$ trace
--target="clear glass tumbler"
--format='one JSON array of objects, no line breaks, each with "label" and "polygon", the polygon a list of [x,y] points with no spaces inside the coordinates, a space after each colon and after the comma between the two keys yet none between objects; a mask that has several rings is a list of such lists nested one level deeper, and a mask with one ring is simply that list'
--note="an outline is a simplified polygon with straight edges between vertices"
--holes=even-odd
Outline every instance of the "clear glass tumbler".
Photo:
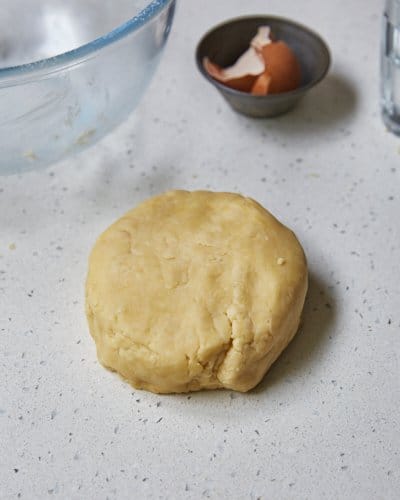
[{"label": "clear glass tumbler", "polygon": [[383,17],[382,39],[381,50],[381,107],[383,120],[387,128],[392,132],[400,136],[400,0],[386,0],[385,10]]}]

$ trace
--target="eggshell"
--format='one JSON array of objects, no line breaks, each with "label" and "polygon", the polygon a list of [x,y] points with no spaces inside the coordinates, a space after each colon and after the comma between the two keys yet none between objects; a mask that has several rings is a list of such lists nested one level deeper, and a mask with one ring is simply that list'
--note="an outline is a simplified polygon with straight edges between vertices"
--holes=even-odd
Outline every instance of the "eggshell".
[{"label": "eggshell", "polygon": [[263,95],[287,92],[295,89],[301,84],[301,71],[299,63],[294,53],[284,41],[274,41],[269,26],[261,26],[251,41],[249,49],[230,67],[224,68],[210,61],[207,57],[203,59],[204,68],[212,78],[233,89],[255,95]]},{"label": "eggshell", "polygon": [[273,94],[291,91],[297,88],[301,82],[301,71],[299,63],[294,53],[286,43],[282,41],[278,41],[265,45],[262,49],[262,53],[266,66],[266,70],[271,77],[271,80],[268,89],[268,94]]},{"label": "eggshell", "polygon": [[222,83],[226,86],[240,91],[246,92],[250,92],[253,85],[257,77],[256,75],[249,75],[249,74],[230,79],[225,77],[224,73],[224,69],[207,59],[206,57],[203,62],[204,67],[211,77],[218,81]]},{"label": "eggshell", "polygon": [[266,71],[260,75],[256,80],[250,92],[254,95],[264,96],[268,94],[269,87],[271,82],[271,78],[270,74]]},{"label": "eggshell", "polygon": [[203,63],[204,67],[209,74],[216,80],[231,88],[241,91],[247,92],[251,92],[252,87],[258,76],[264,72],[265,68],[265,63],[261,52],[258,51],[251,46],[236,62],[235,64],[227,68],[222,68],[218,65],[211,62],[208,58],[204,58]]}]

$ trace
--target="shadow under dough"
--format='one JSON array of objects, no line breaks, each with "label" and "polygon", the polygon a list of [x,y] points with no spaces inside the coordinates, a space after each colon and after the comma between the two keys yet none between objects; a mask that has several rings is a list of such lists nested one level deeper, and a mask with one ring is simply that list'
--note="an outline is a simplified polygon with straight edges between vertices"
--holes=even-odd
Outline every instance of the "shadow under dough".
[{"label": "shadow under dough", "polygon": [[285,379],[295,376],[304,375],[309,369],[313,358],[320,356],[323,349],[329,338],[329,333],[334,325],[336,314],[335,302],[333,293],[321,279],[311,272],[309,276],[309,286],[299,330],[289,345],[273,365],[259,385],[251,393],[255,393],[266,390],[275,385],[281,383]]}]

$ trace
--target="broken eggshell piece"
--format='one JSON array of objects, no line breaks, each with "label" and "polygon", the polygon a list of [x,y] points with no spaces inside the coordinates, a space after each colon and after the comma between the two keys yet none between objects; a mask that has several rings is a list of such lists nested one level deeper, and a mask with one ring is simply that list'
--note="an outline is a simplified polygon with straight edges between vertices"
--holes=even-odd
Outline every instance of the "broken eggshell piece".
[{"label": "broken eggshell piece", "polygon": [[247,92],[251,92],[253,86],[258,76],[265,71],[265,63],[262,54],[252,47],[250,47],[237,61],[233,66],[224,69],[216,64],[211,62],[208,58],[204,58],[203,63],[206,70],[213,78],[227,86],[240,91]]},{"label": "broken eggshell piece", "polygon": [[266,72],[270,77],[267,94],[276,94],[290,91],[298,88],[301,82],[301,72],[300,65],[294,53],[288,45],[282,41],[276,41],[263,47],[262,50],[263,57],[266,63]]},{"label": "broken eggshell piece", "polygon": [[263,48],[267,45],[271,44],[273,40],[272,41],[272,36],[270,27],[268,26],[261,26],[260,28],[259,26],[257,33],[253,39],[251,40],[250,45],[252,47],[259,52],[262,52]]},{"label": "broken eggshell piece", "polygon": [[211,77],[228,87],[240,91],[262,96],[294,90],[300,85],[301,79],[300,66],[295,55],[288,45],[282,41],[272,41],[271,32],[268,26],[258,27],[257,35],[251,40],[249,49],[237,60],[235,64],[227,68],[222,68],[205,57],[203,63],[205,69]]},{"label": "broken eggshell piece", "polygon": [[258,95],[263,96],[267,95],[270,85],[271,81],[271,77],[267,71],[265,71],[260,75],[258,76],[251,89],[251,93],[254,95]]}]

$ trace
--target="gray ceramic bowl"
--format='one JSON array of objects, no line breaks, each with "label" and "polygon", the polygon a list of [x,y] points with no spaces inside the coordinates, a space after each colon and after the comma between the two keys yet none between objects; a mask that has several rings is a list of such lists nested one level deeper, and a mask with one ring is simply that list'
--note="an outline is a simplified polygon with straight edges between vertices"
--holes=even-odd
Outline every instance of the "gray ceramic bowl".
[{"label": "gray ceramic bowl", "polygon": [[[196,52],[196,59],[198,67],[203,76],[218,89],[234,110],[248,116],[260,118],[273,117],[285,113],[295,106],[300,99],[313,87],[323,79],[330,67],[330,55],[327,45],[316,33],[301,25],[286,19],[270,16],[254,16],[248,17],[235,18],[215,27],[205,35],[199,43]],[[258,27],[269,25],[276,39],[284,41],[289,45],[296,55],[300,63],[302,74],[302,81],[300,87],[294,91],[264,96],[256,96],[229,88],[215,80],[206,72],[203,66],[203,58],[206,57],[223,67],[231,66],[248,48],[250,41],[257,32]]]}]

